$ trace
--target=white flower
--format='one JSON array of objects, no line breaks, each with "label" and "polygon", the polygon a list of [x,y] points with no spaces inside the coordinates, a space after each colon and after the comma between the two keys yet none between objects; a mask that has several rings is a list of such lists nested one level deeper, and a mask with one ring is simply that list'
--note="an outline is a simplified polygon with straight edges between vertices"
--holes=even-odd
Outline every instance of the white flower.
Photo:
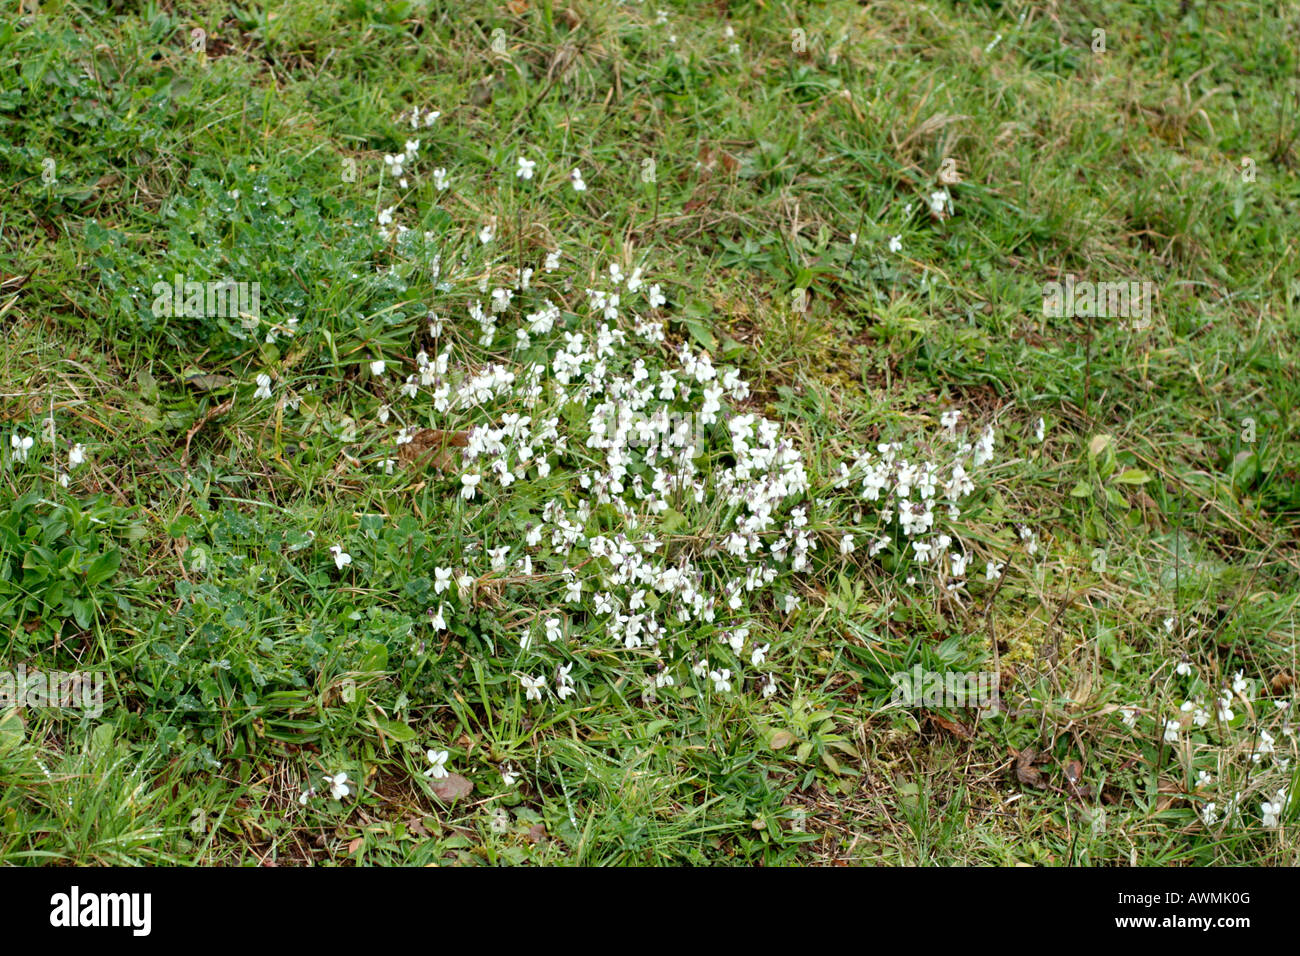
[{"label": "white flower", "polygon": [[901,234],[890,237],[888,246],[890,253],[898,253],[902,252]]},{"label": "white flower", "polygon": [[1231,697],[1226,695],[1219,701],[1218,708],[1218,718],[1225,723],[1231,722],[1234,718],[1235,714],[1231,707]]},{"label": "white flower", "polygon": [[381,377],[384,375],[386,367],[386,362],[383,360],[374,360],[370,362],[369,367],[370,373],[375,377]]},{"label": "white flower", "polygon": [[662,306],[667,302],[666,297],[662,294],[660,286],[656,283],[651,285],[648,291],[647,301],[650,308],[658,308]]},{"label": "white flower", "polygon": [[1122,722],[1131,729],[1136,726],[1138,716],[1136,710],[1132,708],[1124,707],[1120,711]]},{"label": "white flower", "polygon": [[852,553],[855,548],[853,535],[850,533],[846,533],[841,538],[839,546],[840,554],[846,556]]},{"label": "white flower", "polygon": [[337,545],[330,546],[329,551],[333,554],[336,567],[339,570],[348,565],[353,561],[351,555],[344,551],[341,545]]},{"label": "white flower", "polygon": [[730,681],[731,674],[730,669],[712,670],[709,674],[710,679],[714,681],[714,688],[716,692],[725,693],[732,690],[732,685]]},{"label": "white flower", "polygon": [[1180,676],[1190,676],[1193,671],[1192,666],[1189,661],[1184,660],[1178,663],[1176,667],[1176,673]]},{"label": "white flower", "polygon": [[440,594],[449,588],[451,584],[453,571],[451,568],[447,568],[435,567],[434,572],[435,577],[434,584],[434,590],[435,594]]},{"label": "white flower", "polygon": [[256,376],[256,383],[257,387],[254,393],[254,399],[269,399],[271,396],[271,379],[269,375],[263,373]]},{"label": "white flower", "polygon": [[349,795],[351,791],[348,785],[348,776],[345,772],[341,772],[335,775],[325,777],[326,782],[330,785],[331,791],[331,797],[336,800],[342,800]]},{"label": "white flower", "polygon": [[542,698],[542,689],[545,685],[545,679],[541,676],[534,677],[523,674],[520,678],[520,682],[526,693],[526,700],[536,700],[540,701]]},{"label": "white flower", "polygon": [[461,493],[461,497],[466,500],[470,500],[475,497],[476,489],[481,480],[481,476],[476,473],[469,473],[462,476],[461,480],[462,486]]},{"label": "white flower", "polygon": [[84,463],[86,459],[86,449],[83,444],[78,443],[73,445],[69,451],[68,462],[69,471]]},{"label": "white flower", "polygon": [[305,807],[310,800],[316,796],[316,791],[314,787],[310,787],[299,795],[298,802]]},{"label": "white flower", "polygon": [[11,437],[10,443],[13,454],[14,460],[21,463],[25,463],[28,458],[28,454],[30,450],[34,445],[34,439],[30,436],[21,436],[15,432]]},{"label": "white flower", "polygon": [[570,676],[573,664],[571,663],[557,668],[557,696],[563,701],[569,696],[576,693],[575,683]]},{"label": "white flower", "polygon": [[447,622],[445,616],[445,605],[441,603],[431,617],[430,620],[431,625],[438,633],[447,630]]},{"label": "white flower", "polygon": [[[1267,828],[1276,828],[1279,824],[1281,816],[1285,809],[1285,803],[1280,799],[1276,801],[1267,801],[1262,803],[1261,808],[1263,826]],[[1278,798],[1282,798],[1281,793]]]},{"label": "white flower", "polygon": [[941,219],[952,213],[952,206],[951,197],[946,188],[932,192],[929,197],[929,202],[931,213],[936,217]]},{"label": "white flower", "polygon": [[756,667],[760,666],[765,662],[767,654],[770,648],[770,643],[760,645],[755,644],[751,654],[751,664]]},{"label": "white flower", "polygon": [[1165,728],[1163,738],[1166,743],[1177,743],[1179,738],[1179,732],[1181,728],[1179,721],[1171,719],[1165,722]]},{"label": "white flower", "polygon": [[449,188],[449,180],[445,168],[439,168],[433,170],[433,181],[435,188],[439,191],[444,191]]},{"label": "white flower", "polygon": [[1035,429],[1035,440],[1041,443],[1045,437],[1045,421],[1041,416],[1037,421]]},{"label": "white flower", "polygon": [[482,227],[478,234],[481,244],[488,244],[494,239],[494,230],[492,225],[489,224]]},{"label": "white flower", "polygon": [[559,618],[550,618],[545,621],[546,638],[549,642],[553,642],[559,639],[562,635],[562,626]]},{"label": "white flower", "polygon": [[504,763],[501,767],[501,774],[503,782],[507,787],[514,786],[518,780],[520,775],[518,771],[509,768]]},{"label": "white flower", "polygon": [[986,562],[985,576],[987,581],[993,581],[999,579],[1001,576],[1004,563],[995,562],[990,560]]},{"label": "white flower", "polygon": [[448,751],[442,750],[429,749],[425,754],[431,765],[423,774],[434,779],[442,779],[448,777],[449,773],[446,765],[449,755]]},{"label": "white flower", "polygon": [[575,167],[570,174],[570,179],[574,190],[578,192],[586,191],[587,186],[582,176],[580,169]]},{"label": "white flower", "polygon": [[530,180],[533,178],[536,162],[529,160],[522,156],[518,158],[518,167],[516,171],[516,176],[525,180]]},{"label": "white flower", "polygon": [[1198,771],[1197,780],[1197,787],[1206,787],[1212,785],[1213,781],[1213,776],[1207,771],[1203,769]]},{"label": "white flower", "polygon": [[1250,688],[1250,683],[1244,676],[1244,671],[1239,671],[1235,674],[1232,685],[1232,688],[1235,693],[1245,696]]}]

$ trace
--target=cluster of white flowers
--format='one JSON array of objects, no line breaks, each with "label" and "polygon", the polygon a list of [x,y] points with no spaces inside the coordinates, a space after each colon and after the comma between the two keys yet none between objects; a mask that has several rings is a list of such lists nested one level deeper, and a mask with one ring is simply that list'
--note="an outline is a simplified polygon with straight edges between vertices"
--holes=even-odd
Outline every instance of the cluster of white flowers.
[{"label": "cluster of white flowers", "polygon": [[[1249,783],[1252,794],[1267,786],[1269,780],[1290,781],[1292,755],[1296,748],[1295,729],[1289,721],[1290,701],[1279,697],[1259,698],[1256,683],[1239,670],[1218,690],[1200,683],[1195,666],[1186,659],[1168,662],[1174,673],[1205,693],[1195,694],[1179,703],[1176,713],[1159,721],[1156,728],[1163,743],[1177,747],[1192,764],[1212,760],[1218,775],[1211,773],[1207,766],[1196,767],[1196,785],[1200,817],[1207,828],[1222,824],[1248,825],[1250,821],[1243,812],[1249,796],[1233,784]],[[1261,805],[1260,817],[1265,828],[1277,827],[1288,802],[1286,787]],[[1131,730],[1141,730],[1137,705],[1120,708],[1121,722]],[[1164,620],[1164,631],[1173,634],[1175,619],[1171,617]],[[1240,754],[1244,759],[1232,774],[1232,754]],[[1217,783],[1229,795],[1210,799]],[[1285,752],[1279,745],[1279,736],[1290,740]],[[1209,742],[1213,734],[1219,739],[1217,745]]]},{"label": "cluster of white flowers", "polygon": [[[54,466],[55,476],[59,484],[65,488],[69,486],[71,473],[88,460],[87,446],[79,442],[69,445],[66,455],[66,467],[61,466],[57,461]],[[36,437],[16,431],[11,433],[9,442],[11,466],[28,464],[30,455],[37,441]],[[41,438],[47,444],[55,445],[55,432],[53,419],[46,419],[43,424]]]},{"label": "cluster of white flowers", "polygon": [[[434,589],[441,600],[427,615],[435,631],[449,630],[494,578],[527,588],[538,610],[535,622],[519,630],[518,686],[525,701],[581,695],[583,646],[594,643],[642,670],[642,695],[682,685],[689,669],[701,689],[724,695],[746,685],[771,698],[781,686],[771,660],[783,655],[768,609],[789,615],[799,607],[798,577],[815,574],[819,549],[843,564],[893,553],[911,582],[923,574],[957,592],[973,559],[956,526],[976,485],[976,473],[994,458],[995,436],[991,426],[964,435],[955,408],[942,416],[944,442],[883,442],[815,483],[802,452],[782,426],[746,406],[752,395],[740,371],[685,343],[668,344],[665,289],[647,276],[647,264],[628,256],[583,273],[579,259],[550,248],[540,261],[503,263],[476,247],[443,273],[440,256],[432,266],[438,292],[466,297],[428,315],[428,346],[413,357],[416,371],[394,385],[383,378],[394,357],[373,357],[371,372],[382,394],[373,429],[377,469],[392,475],[399,448],[425,426],[462,435],[454,465],[440,464],[458,497],[478,546],[457,557],[463,567],[436,569]],[[519,482],[528,484],[519,501],[533,501],[521,536],[496,518]],[[530,182],[540,172],[537,161],[515,155],[513,177]],[[419,140],[388,162],[400,177],[419,153]],[[457,313],[468,318],[472,336],[446,334]],[[340,543],[331,548],[338,571],[352,560]],[[998,578],[1005,562],[987,559],[987,579]],[[477,234],[484,247],[495,239],[495,222]],[[579,168],[568,177],[577,191],[587,189]],[[387,209],[378,225],[387,237],[394,209]]]},{"label": "cluster of white flowers", "polygon": [[[751,392],[741,373],[684,344],[668,349],[660,310],[667,300],[660,285],[647,281],[644,265],[607,264],[604,283],[585,289],[585,314],[565,312],[532,278],[559,269],[558,249],[537,268],[519,270],[511,287],[468,278],[489,301],[471,297],[466,312],[477,328],[476,348],[444,342],[445,321],[431,316],[428,330],[439,354],[416,354],[416,369],[378,413],[380,444],[409,442],[417,420],[466,435],[454,480],[467,508],[491,498],[493,514],[517,481],[548,490],[521,540],[485,520],[484,565],[461,572],[467,583],[504,576],[532,580],[554,608],[571,606],[568,618],[544,610],[539,620],[545,642],[525,627],[519,647],[528,654],[577,655],[584,641],[599,640],[645,663],[645,694],[679,683],[675,668],[687,660],[716,693],[730,693],[748,675],[764,697],[778,693],[777,677],[766,671],[773,635],[750,635],[762,606],[793,610],[797,597],[769,593],[775,582],[813,570],[812,557],[831,534],[842,559],[854,553],[860,537],[872,557],[894,547],[919,566],[946,564],[949,587],[960,586],[971,556],[935,525],[937,509],[952,523],[975,488],[972,472],[992,458],[993,430],[984,429],[972,444],[956,434],[956,415],[944,419],[951,445],[942,461],[909,461],[901,443],[884,444],[841,467],[836,485],[857,490],[851,501],[859,527],[846,532],[838,512],[822,516],[816,499],[803,455],[779,423],[740,408]],[[552,684],[536,668],[516,673],[525,700],[542,701]],[[579,692],[572,659],[555,665],[554,696],[561,701]],[[725,660],[707,661],[687,634],[716,634]],[[436,630],[447,630],[464,604],[444,601],[429,616]],[[450,588],[452,568],[435,570],[435,592]],[[349,558],[337,544],[334,558],[341,571]],[[861,517],[866,502],[878,512],[869,523]],[[381,448],[378,459],[391,464],[396,452]],[[457,596],[473,601],[474,588],[461,587]],[[592,518],[599,510],[608,529],[598,529]]]}]

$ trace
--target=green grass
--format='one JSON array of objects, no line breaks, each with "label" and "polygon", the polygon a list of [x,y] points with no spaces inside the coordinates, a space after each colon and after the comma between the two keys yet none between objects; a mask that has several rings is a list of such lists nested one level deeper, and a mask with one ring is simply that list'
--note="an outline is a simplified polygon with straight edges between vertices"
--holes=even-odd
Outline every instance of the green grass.
[{"label": "green grass", "polygon": [[[1260,808],[1295,776],[1291,713],[1300,591],[1299,274],[1295,249],[1299,8],[1287,2],[971,3],[776,4],[287,2],[260,9],[210,2],[163,6],[125,2],[48,3],[0,26],[0,315],[0,670],[103,672],[103,714],[0,706],[0,860],[13,863],[392,864],[1296,864],[1295,802],[1265,828]],[[735,464],[725,426],[744,411],[778,421],[806,467],[813,560],[708,621],[673,622],[659,649],[674,683],[643,695],[656,656],[608,640],[592,594],[613,567],[586,547],[629,526],[610,505],[593,508],[574,554],[524,538],[552,496],[573,516],[584,497],[573,476],[600,461],[575,406],[551,385],[530,410],[513,395],[450,412],[398,393],[419,352],[453,346],[452,366],[543,360],[601,324],[582,290],[609,287],[609,262],[663,287],[666,344],[635,344],[631,310],[651,316],[644,292],[626,292],[610,375],[674,366],[683,343],[750,384],[704,432],[699,477],[709,483]],[[889,440],[914,459],[950,461],[939,417],[955,407],[968,442],[993,425],[998,444],[959,520],[939,523],[972,558],[966,587],[950,592],[894,555],[866,553],[881,528],[871,507],[834,487],[839,463]],[[572,441],[553,469],[463,500],[455,460],[408,465],[394,441],[400,425],[462,431],[510,412],[557,418]],[[744,570],[710,548],[736,518],[723,497],[678,494],[647,523],[714,594]],[[260,282],[262,325],[254,335],[238,318],[155,316],[151,286],[174,276]],[[929,671],[1002,671],[1003,714],[979,720],[969,708],[898,706],[889,677],[918,665]],[[1043,315],[1044,285],[1064,279],[1152,282],[1152,324]],[[466,307],[499,285],[518,296],[488,345]],[[546,297],[560,307],[558,326],[516,353],[509,336]],[[474,789],[445,800],[425,773],[434,747]],[[486,550],[504,543],[537,563],[533,576],[493,573]],[[1161,730],[1187,698],[1211,713],[1166,743]],[[1238,671],[1255,684],[1222,721],[1212,702]],[[951,217],[930,214],[946,159],[957,163]],[[383,162],[417,135],[422,143],[401,187]],[[435,568],[472,568],[474,588],[435,592]],[[701,654],[734,675],[730,693],[691,669]],[[584,597],[569,607],[560,573],[580,564]],[[410,237],[386,240],[374,223],[389,206]],[[558,700],[553,671],[570,663],[577,693]],[[527,701],[520,675],[546,676],[545,700]],[[737,655],[718,636],[743,624],[752,636]],[[353,792],[332,800],[322,777],[342,771]],[[542,623],[562,608],[567,633],[552,645]],[[9,447],[13,433],[37,438],[23,463]],[[89,457],[60,484],[74,441]],[[447,602],[451,626],[438,632],[426,613]],[[413,133],[411,107],[443,114]],[[1002,581],[985,581],[985,560],[1007,563]],[[519,155],[537,162],[533,180],[515,177]],[[518,266],[536,269],[532,291],[517,288]]]}]

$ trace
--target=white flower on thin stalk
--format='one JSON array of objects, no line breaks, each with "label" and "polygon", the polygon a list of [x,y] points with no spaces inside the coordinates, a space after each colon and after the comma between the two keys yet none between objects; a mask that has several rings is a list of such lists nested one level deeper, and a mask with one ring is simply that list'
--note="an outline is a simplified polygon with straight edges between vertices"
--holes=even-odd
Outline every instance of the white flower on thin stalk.
[{"label": "white flower on thin stalk", "polygon": [[516,177],[526,180],[532,180],[537,162],[529,160],[523,156],[519,156],[517,162]]},{"label": "white flower on thin stalk", "polygon": [[271,379],[269,375],[263,373],[256,375],[256,388],[254,394],[254,398],[259,400],[264,399],[269,399],[271,396]]},{"label": "white flower on thin stalk", "polygon": [[386,367],[386,363],[383,359],[374,360],[369,363],[369,368],[371,375],[377,378],[382,377],[385,373]]},{"label": "white flower on thin stalk", "polygon": [[449,568],[435,567],[434,572],[434,590],[435,594],[440,594],[447,590],[451,585],[452,581],[453,570]]},{"label": "white flower on thin stalk", "polygon": [[344,771],[334,775],[328,775],[324,778],[326,782],[330,787],[331,797],[336,800],[340,801],[347,797],[352,791],[348,783],[348,776]]},{"label": "white flower on thin stalk", "polygon": [[575,192],[582,192],[587,190],[587,185],[584,180],[580,168],[574,167],[570,175],[570,181]]},{"label": "white flower on thin stalk", "polygon": [[1171,718],[1165,722],[1163,740],[1167,743],[1173,744],[1178,742],[1181,728],[1180,722]]},{"label": "white flower on thin stalk", "polygon": [[434,170],[432,174],[434,187],[440,192],[448,189],[450,184],[447,172],[445,168],[439,167]]},{"label": "white flower on thin stalk", "polygon": [[32,436],[23,436],[18,433],[14,433],[11,437],[10,442],[14,460],[20,463],[25,463],[28,459],[28,455],[31,449],[34,445],[34,440]]},{"label": "white flower on thin stalk", "polygon": [[474,473],[469,473],[461,476],[462,489],[460,493],[462,498],[466,500],[472,500],[475,496],[477,487],[481,481],[481,475]]},{"label": "white flower on thin stalk", "polygon": [[570,696],[576,693],[576,686],[570,675],[574,664],[571,663],[557,667],[557,695],[562,702]]},{"label": "white flower on thin stalk", "polygon": [[333,559],[338,570],[342,570],[346,566],[352,563],[352,556],[348,553],[344,551],[341,545],[335,544],[328,549],[333,555]]},{"label": "white flower on thin stalk", "polygon": [[542,700],[542,690],[545,686],[545,678],[541,676],[520,675],[520,683],[526,693],[526,700]]},{"label": "white flower on thin stalk", "polygon": [[708,675],[714,684],[714,690],[719,693],[724,693],[732,691],[731,676],[730,669],[723,669],[711,671]]},{"label": "white flower on thin stalk", "polygon": [[889,239],[888,248],[891,253],[901,253],[902,249],[901,234],[893,236]]},{"label": "white flower on thin stalk", "polygon": [[431,766],[424,771],[424,775],[433,779],[444,779],[450,775],[446,765],[449,755],[448,751],[444,750],[429,749],[426,753],[426,757]]},{"label": "white flower on thin stalk", "polygon": [[68,456],[69,460],[68,464],[69,470],[75,469],[86,461],[86,448],[84,444],[76,443],[70,448]]}]

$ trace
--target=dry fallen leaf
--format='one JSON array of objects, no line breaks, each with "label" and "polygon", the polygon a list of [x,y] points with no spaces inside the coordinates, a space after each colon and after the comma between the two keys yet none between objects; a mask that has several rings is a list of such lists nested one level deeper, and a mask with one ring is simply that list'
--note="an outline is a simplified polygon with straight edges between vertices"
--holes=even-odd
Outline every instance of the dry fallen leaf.
[{"label": "dry fallen leaf", "polygon": [[1028,748],[1016,754],[1015,773],[1018,780],[1023,784],[1036,787],[1042,787],[1042,775],[1033,765],[1037,755],[1033,748]]},{"label": "dry fallen leaf", "polygon": [[1064,770],[1067,781],[1072,785],[1076,785],[1080,782],[1082,775],[1082,767],[1080,762],[1076,760],[1071,760],[1065,764]]},{"label": "dry fallen leaf", "polygon": [[947,719],[937,714],[927,712],[926,716],[934,723],[944,730],[949,732],[962,739],[970,740],[974,739],[974,735],[970,728],[959,722]]},{"label": "dry fallen leaf", "polygon": [[473,783],[459,774],[450,774],[443,778],[432,781],[431,788],[439,799],[450,803],[469,795],[473,789]]},{"label": "dry fallen leaf", "polygon": [[780,750],[788,746],[796,740],[795,736],[790,732],[786,730],[777,730],[771,736],[769,740],[769,746],[774,750]]},{"label": "dry fallen leaf", "polygon": [[465,447],[468,443],[468,431],[448,431],[437,429],[422,429],[414,434],[410,441],[399,446],[398,457],[402,464],[420,466],[429,464],[441,471],[452,471],[456,465],[454,448]]}]

